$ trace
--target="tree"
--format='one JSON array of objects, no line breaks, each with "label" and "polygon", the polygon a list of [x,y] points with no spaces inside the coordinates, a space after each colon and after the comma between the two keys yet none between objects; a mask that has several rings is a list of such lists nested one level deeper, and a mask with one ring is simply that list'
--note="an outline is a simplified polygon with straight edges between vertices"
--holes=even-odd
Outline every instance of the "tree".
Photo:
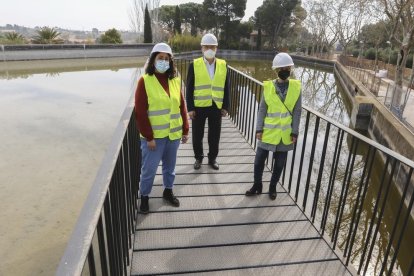
[{"label": "tree", "polygon": [[305,21],[305,25],[309,33],[301,33],[304,35],[310,35],[311,55],[323,53],[323,49],[332,49],[334,44],[338,41],[338,31],[334,14],[332,9],[333,7],[333,3],[324,1],[312,1],[306,6],[308,15]]},{"label": "tree", "polygon": [[303,40],[302,35],[304,31],[303,23],[307,17],[307,11],[302,7],[300,3],[294,7],[290,19],[290,24],[288,25],[280,31],[280,36],[284,38],[284,42],[288,45],[288,44],[296,50],[300,44],[301,47]]},{"label": "tree", "polygon": [[358,41],[364,41],[367,47],[371,47],[375,49],[375,63],[374,68],[376,72],[378,68],[378,52],[380,45],[387,47],[386,44],[389,38],[390,32],[389,34],[391,28],[389,23],[384,21],[380,21],[374,24],[369,24],[362,27],[360,33],[358,37]]},{"label": "tree", "polygon": [[132,5],[128,13],[130,24],[131,31],[137,33],[138,37],[137,40],[140,41],[140,35],[143,30],[145,13],[145,7],[148,6],[148,9],[152,11],[152,18],[156,23],[158,20],[158,12],[155,11],[157,11],[159,6],[160,0],[130,0],[132,1]]},{"label": "tree", "polygon": [[233,30],[234,32],[234,26],[238,24],[243,17],[245,13],[246,5],[247,0],[204,0],[203,4],[203,8],[205,12],[204,22],[205,22],[207,28],[214,28],[217,36],[222,29],[224,35],[222,39],[225,46],[229,44],[229,39],[231,36]]},{"label": "tree", "polygon": [[24,36],[16,32],[8,32],[4,34],[4,37],[8,42],[16,44],[21,44],[25,42],[25,40]]},{"label": "tree", "polygon": [[63,40],[59,38],[60,34],[55,28],[43,27],[36,31],[37,35],[33,37],[32,42],[35,44],[58,44],[63,43]]},{"label": "tree", "polygon": [[352,0],[338,0],[332,2],[332,10],[331,14],[335,20],[336,24],[336,31],[338,35],[338,39],[340,44],[344,47],[344,53],[347,54],[347,50],[349,45],[355,41],[361,30],[362,26],[372,21],[374,17],[372,13],[376,9],[371,8],[372,0],[360,0],[356,1]]},{"label": "tree", "polygon": [[392,105],[395,109],[401,107],[403,79],[403,70],[406,66],[409,52],[414,46],[414,0],[401,0],[397,1],[391,0],[378,0],[384,10],[386,15],[391,22],[392,28],[390,37],[391,42],[396,46],[399,47],[399,51],[396,70],[395,81],[397,88],[393,94]]},{"label": "tree", "polygon": [[175,6],[171,5],[164,5],[157,9],[158,10],[159,20],[159,24],[170,33],[174,33],[175,24]]},{"label": "tree", "polygon": [[278,44],[278,40],[280,32],[285,29],[291,24],[292,20],[291,16],[295,7],[300,4],[299,0],[265,0],[261,6],[255,11],[256,23],[258,18],[260,19],[260,25],[263,30],[270,36],[270,46],[273,47]]},{"label": "tree", "polygon": [[114,28],[108,30],[100,37],[99,42],[105,44],[122,44],[121,34]]},{"label": "tree", "polygon": [[175,8],[174,25],[174,30],[175,34],[180,34],[182,33],[181,28],[181,20],[180,9],[178,5]]},{"label": "tree", "polygon": [[196,36],[197,34],[197,29],[201,27],[202,17],[201,19],[202,9],[202,4],[199,4],[190,2],[190,3],[181,4],[179,7],[180,7],[180,11],[181,17],[183,22],[190,25],[190,32],[192,36]]},{"label": "tree", "polygon": [[151,20],[148,9],[148,4],[145,9],[144,29],[144,43],[152,43],[152,33]]}]

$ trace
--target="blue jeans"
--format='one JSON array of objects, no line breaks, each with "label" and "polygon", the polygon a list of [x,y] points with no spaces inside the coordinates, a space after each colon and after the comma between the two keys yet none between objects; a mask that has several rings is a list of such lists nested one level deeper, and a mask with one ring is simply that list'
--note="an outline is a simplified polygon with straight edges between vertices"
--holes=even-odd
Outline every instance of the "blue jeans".
[{"label": "blue jeans", "polygon": [[[254,184],[258,185],[262,185],[262,178],[266,159],[268,156],[269,151],[259,147],[258,146],[255,157],[254,168]],[[287,152],[273,152],[274,159],[273,170],[270,182],[270,185],[276,185],[279,180],[284,167],[285,162],[287,157]]]},{"label": "blue jeans", "polygon": [[175,140],[171,140],[167,137],[165,138],[155,139],[156,144],[156,148],[153,152],[148,148],[146,139],[141,139],[142,162],[141,169],[141,175],[140,192],[141,196],[148,196],[151,192],[153,184],[157,169],[161,160],[162,160],[162,164],[163,184],[164,188],[172,189],[175,177],[175,168],[178,148],[180,143],[180,139]]}]

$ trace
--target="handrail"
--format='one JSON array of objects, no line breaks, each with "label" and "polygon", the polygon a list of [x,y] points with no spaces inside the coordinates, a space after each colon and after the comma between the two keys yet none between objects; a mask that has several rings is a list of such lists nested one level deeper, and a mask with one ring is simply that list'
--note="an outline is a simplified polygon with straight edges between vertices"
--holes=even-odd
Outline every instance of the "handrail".
[{"label": "handrail", "polygon": [[[387,223],[387,230],[392,229],[390,234],[382,237],[386,241],[384,259],[381,263],[381,273],[391,274],[401,248],[407,238],[407,226],[414,203],[414,189],[412,189],[414,162],[317,112],[308,107],[304,107],[304,121],[301,125],[302,130],[294,150],[290,152],[281,181],[283,186],[334,250],[340,247],[343,263],[349,267],[356,266],[359,273],[366,273],[372,258],[379,258],[374,248],[378,250],[376,240],[380,232],[380,225]],[[95,275],[98,268],[101,275],[128,275],[128,269],[136,216],[138,191],[140,160],[139,139],[134,112],[133,95],[132,95],[116,129],[115,133],[81,213],[57,271],[57,275],[78,275],[82,273]],[[228,111],[231,119],[252,147],[256,148],[255,130],[256,116],[263,89],[262,83],[230,66],[229,69],[231,106]],[[391,187],[395,183],[401,183],[402,196],[397,211],[386,222],[386,216]],[[372,170],[374,164],[378,165],[382,174],[378,188],[373,187]],[[364,208],[364,203],[374,208],[367,216],[367,226],[360,223]],[[356,239],[365,239],[362,256],[355,249]],[[370,187],[374,201],[366,203],[368,187]],[[178,65],[181,70],[186,70],[189,60]],[[410,274],[414,266],[414,257],[406,270]],[[270,153],[268,160],[270,168],[273,160]],[[351,143],[349,149],[345,142]]]},{"label": "handrail", "polygon": [[402,163],[403,163],[411,167],[414,167],[414,161],[394,151],[367,137],[348,127],[336,122],[330,118],[317,111],[316,111],[305,105],[302,105],[302,108],[312,113],[321,118],[325,121],[338,128],[341,129],[362,141],[395,158]]},{"label": "handrail", "polygon": [[[371,139],[370,139],[354,130],[339,123],[317,111],[314,110],[306,105],[302,105],[303,109],[304,109],[314,114],[333,125],[341,129],[363,141],[368,144],[374,146],[385,153],[397,158],[400,162],[404,163],[409,166],[414,167],[414,161],[409,159],[406,157],[386,147]],[[238,70],[231,66],[228,66],[229,69],[244,77],[253,82],[263,86],[263,82],[259,81],[239,70]]]},{"label": "handrail", "polygon": [[[56,275],[80,275],[84,269],[86,261],[90,253],[93,238],[96,233],[98,225],[102,225],[103,218],[107,224],[109,221],[109,212],[102,218],[102,212],[104,212],[104,204],[108,198],[108,193],[113,183],[113,178],[116,173],[116,166],[120,160],[119,158],[124,142],[127,137],[128,127],[135,131],[134,108],[134,96],[132,94],[117,126],[112,139],[84,205],[82,209],[72,234],[57,270]],[[107,248],[104,250],[100,250],[100,254],[105,253],[108,255],[112,253]],[[109,230],[106,228],[106,241],[108,242]],[[137,131],[135,137],[137,144],[139,142]],[[136,192],[132,194],[136,198]],[[110,200],[115,200],[112,196]],[[131,215],[135,215],[134,211]],[[107,260],[110,257],[106,256]],[[92,251],[92,258],[94,253]],[[97,253],[95,248],[95,254]]]},{"label": "handrail", "polygon": [[[392,273],[401,247],[406,244],[409,236],[407,226],[413,210],[414,192],[413,161],[395,152],[318,112],[303,105],[302,129],[293,151],[289,153],[281,181],[287,191],[311,221],[331,247],[338,252],[345,265],[356,273],[366,273],[372,262],[381,261],[381,273]],[[231,107],[229,113],[232,120],[254,149],[256,147],[255,130],[255,119],[263,89],[261,83],[229,66],[229,73],[231,81]],[[392,211],[387,203],[391,195],[392,186],[398,186],[401,192],[397,211]],[[370,187],[375,203],[373,210],[364,210],[364,202],[368,200],[368,187]],[[377,240],[379,235],[383,239],[385,260],[379,260]],[[377,188],[373,178],[373,165],[382,173],[381,184]],[[363,245],[361,256],[354,248],[357,239],[368,240]],[[387,223],[387,229],[392,229],[390,235],[379,233],[382,223]],[[363,212],[368,218],[367,227],[361,223]],[[270,169],[274,166],[271,152],[267,161]],[[385,213],[396,212],[387,216],[393,218],[386,221]],[[410,274],[413,266],[403,268]],[[347,140],[350,144],[350,149],[346,144]],[[334,205],[334,199],[338,204]],[[414,258],[410,261],[414,264]]]}]

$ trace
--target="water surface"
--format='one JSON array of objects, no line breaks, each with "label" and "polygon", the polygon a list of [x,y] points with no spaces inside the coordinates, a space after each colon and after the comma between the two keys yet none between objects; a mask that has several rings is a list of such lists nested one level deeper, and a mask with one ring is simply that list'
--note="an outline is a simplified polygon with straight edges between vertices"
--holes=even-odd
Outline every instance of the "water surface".
[{"label": "water surface", "polygon": [[60,259],[116,126],[135,86],[143,63],[141,59],[89,62],[85,64],[85,60],[67,61],[9,63],[0,65],[0,156],[0,225],[0,275],[53,275]]}]

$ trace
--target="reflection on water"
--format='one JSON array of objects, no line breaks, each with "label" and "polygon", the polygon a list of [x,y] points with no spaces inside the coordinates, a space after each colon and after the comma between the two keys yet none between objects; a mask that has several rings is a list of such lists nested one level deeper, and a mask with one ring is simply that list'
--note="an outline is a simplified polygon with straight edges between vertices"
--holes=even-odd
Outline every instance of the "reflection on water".
[{"label": "reflection on water", "polygon": [[114,130],[129,99],[135,88],[136,82],[141,73],[142,61],[136,61],[134,65],[114,66],[102,65],[103,60],[96,64],[76,65],[77,61],[59,61],[61,66],[55,67],[39,62],[25,63],[33,67],[33,71],[27,71],[27,67],[12,63],[0,65],[0,156],[0,223],[0,275],[53,275],[56,268],[108,145]]},{"label": "reflection on water", "polygon": [[[338,169],[333,182],[331,206],[328,211],[328,218],[326,224],[326,235],[334,236],[333,230],[343,187],[348,187],[346,204],[340,224],[340,230],[338,234],[338,247],[344,252],[346,247],[352,220],[359,218],[359,222],[355,237],[355,243],[352,248],[351,263],[357,268],[362,257],[366,260],[371,250],[373,256],[367,267],[367,275],[378,275],[381,269],[381,265],[396,217],[397,210],[402,197],[394,186],[400,179],[393,177],[387,198],[385,190],[388,182],[383,180],[389,178],[389,166],[387,170],[383,159],[377,151],[370,180],[366,182],[368,146],[361,142],[355,147],[351,173],[347,173],[346,169],[348,165],[352,142],[351,136],[345,135],[342,144],[339,148],[339,156],[337,162]],[[350,111],[350,105],[345,99],[342,89],[336,82],[332,72],[316,68],[304,67],[297,63],[294,70],[294,77],[301,80],[303,103],[307,106],[347,126],[349,125]],[[307,205],[312,206],[321,163],[324,161],[320,182],[321,184],[316,215],[316,224],[321,223],[324,205],[328,191],[332,166],[335,166],[334,155],[339,130],[332,126],[328,136],[326,156],[322,157],[323,146],[327,124],[321,120],[317,134],[316,147],[314,159],[310,160],[311,154],[310,150],[305,150],[298,194],[298,203],[303,203],[306,179],[309,172],[311,181]],[[270,62],[260,61],[229,61],[230,65],[248,74],[261,81],[275,78],[275,73],[270,67]],[[399,275],[407,275],[414,251],[411,245],[414,244],[414,235],[407,234],[403,240],[392,274]],[[300,150],[295,155],[295,165],[292,175],[292,190],[295,195],[299,171]],[[315,124],[315,117],[311,116],[306,142],[306,149],[310,149],[313,141]],[[305,114],[302,114],[302,120],[297,148],[301,149],[304,143],[305,119]],[[354,212],[356,202],[361,202],[365,195],[365,200],[360,214]],[[405,233],[414,233],[414,222],[410,219]],[[291,166],[287,166],[284,182],[288,187]],[[378,223],[379,213],[384,205],[382,223]],[[376,204],[377,212],[376,219],[371,223]],[[390,256],[393,256],[396,243],[394,241]],[[396,172],[406,169],[402,165],[396,168]],[[288,165],[292,160],[292,151],[288,158]],[[379,235],[374,236],[378,224]],[[382,188],[381,197],[376,197]],[[391,258],[388,257],[388,266]]]}]

